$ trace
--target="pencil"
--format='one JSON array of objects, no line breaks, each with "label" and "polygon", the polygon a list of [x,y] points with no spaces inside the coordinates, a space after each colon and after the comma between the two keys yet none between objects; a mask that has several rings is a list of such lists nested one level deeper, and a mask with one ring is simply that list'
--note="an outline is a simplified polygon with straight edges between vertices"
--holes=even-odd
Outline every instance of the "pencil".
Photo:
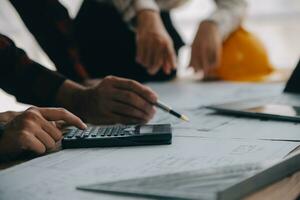
[{"label": "pencil", "polygon": [[157,107],[165,111],[178,118],[184,121],[188,122],[189,120],[189,118],[187,116],[180,114],[172,109],[172,108],[168,106],[160,101],[157,101],[155,105]]}]

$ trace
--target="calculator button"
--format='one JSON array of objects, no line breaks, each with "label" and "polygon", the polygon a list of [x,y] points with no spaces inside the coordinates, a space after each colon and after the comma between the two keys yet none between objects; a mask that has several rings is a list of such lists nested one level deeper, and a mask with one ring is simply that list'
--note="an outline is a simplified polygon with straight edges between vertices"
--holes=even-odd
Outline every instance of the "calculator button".
[{"label": "calculator button", "polygon": [[125,135],[125,131],[121,130],[120,133],[121,136],[124,136]]},{"label": "calculator button", "polygon": [[118,127],[114,127],[112,131],[112,133],[114,136],[118,136],[120,131],[120,128]]},{"label": "calculator button", "polygon": [[123,131],[132,133],[133,132],[136,130],[135,127],[128,127],[124,129],[123,130]]},{"label": "calculator button", "polygon": [[96,137],[99,129],[99,127],[95,127],[92,132],[91,135],[91,137]]},{"label": "calculator button", "polygon": [[74,129],[70,130],[70,131],[67,135],[66,137],[69,138],[71,138],[75,135],[76,129]]},{"label": "calculator button", "polygon": [[104,128],[100,128],[99,126],[99,129],[97,133],[97,136],[105,136],[105,133],[106,129]]},{"label": "calculator button", "polygon": [[105,134],[108,136],[111,136],[112,134],[112,132],[113,128],[107,128],[107,130]]},{"label": "calculator button", "polygon": [[84,137],[88,137],[90,134],[92,130],[92,127],[90,127],[84,130],[82,135],[80,136]]},{"label": "calculator button", "polygon": [[75,134],[76,139],[77,138],[81,138],[82,135],[84,131],[83,131],[79,129],[78,129]]}]

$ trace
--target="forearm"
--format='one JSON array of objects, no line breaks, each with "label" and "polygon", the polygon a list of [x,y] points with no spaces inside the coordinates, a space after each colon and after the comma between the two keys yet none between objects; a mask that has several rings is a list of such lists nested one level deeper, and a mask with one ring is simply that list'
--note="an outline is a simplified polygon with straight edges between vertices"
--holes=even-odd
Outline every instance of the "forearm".
[{"label": "forearm", "polygon": [[245,15],[247,5],[246,4],[245,0],[215,0],[217,8],[205,21],[210,21],[215,23],[218,27],[220,33],[222,37],[223,41],[226,40],[229,35],[233,32],[240,26]]},{"label": "forearm", "polygon": [[4,133],[4,123],[3,125],[0,121],[0,163],[8,160],[7,156],[3,155],[3,152],[5,152],[5,144],[2,144],[2,137]]},{"label": "forearm", "polygon": [[38,106],[50,106],[54,104],[54,98],[59,87],[65,79],[64,77],[60,75],[53,71],[49,70],[28,58],[28,57],[24,51],[16,47],[14,43],[8,38],[0,34],[0,87],[7,92],[15,96],[18,101],[25,103],[32,104]]},{"label": "forearm", "polygon": [[64,107],[78,114],[84,113],[82,109],[82,95],[86,88],[72,81],[53,71],[47,69],[29,58],[24,51],[16,47],[12,40],[0,34],[0,88],[13,95],[21,102],[43,107],[50,106],[57,106]]},{"label": "forearm", "polygon": [[80,117],[82,119],[86,119],[86,115],[85,108],[89,103],[86,99],[86,92],[88,92],[88,88],[74,82],[70,80],[65,80],[58,90],[56,96],[55,100],[57,105],[61,107],[63,107],[72,112],[76,115]]},{"label": "forearm", "polygon": [[174,8],[176,8],[184,4],[190,0],[146,0],[148,1],[142,0],[133,0],[134,2],[134,7],[137,13],[140,11],[145,10],[150,10],[158,12],[160,12],[160,10],[165,11],[169,11]]},{"label": "forearm", "polygon": [[136,25],[137,27],[146,28],[144,29],[150,28],[152,29],[154,24],[158,21],[161,23],[162,23],[159,13],[156,12],[151,10],[143,10],[138,13],[136,17]]},{"label": "forearm", "polygon": [[81,81],[88,77],[88,75],[80,63],[80,58],[78,48],[73,33],[73,23],[66,8],[61,5],[58,0],[42,0],[38,1],[34,0],[10,0],[10,1],[18,12],[21,18],[31,33],[33,34],[40,45],[55,65],[58,71],[67,77],[77,81]]},{"label": "forearm", "polygon": [[15,83],[12,83],[5,88],[4,89],[8,92],[12,94],[16,97],[18,101],[25,103],[30,104],[37,106],[55,106],[54,98],[60,85],[64,82],[65,78],[55,72],[49,70],[45,68],[37,63],[34,63],[27,66],[26,72],[21,72],[16,78]]}]

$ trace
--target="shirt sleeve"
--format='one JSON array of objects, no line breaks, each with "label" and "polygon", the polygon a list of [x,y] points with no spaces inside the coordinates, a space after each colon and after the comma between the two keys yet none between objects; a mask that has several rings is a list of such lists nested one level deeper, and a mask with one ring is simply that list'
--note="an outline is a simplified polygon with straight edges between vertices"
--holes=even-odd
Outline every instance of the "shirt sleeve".
[{"label": "shirt sleeve", "polygon": [[59,88],[66,79],[61,75],[44,67],[28,58],[28,57],[24,51],[16,47],[14,43],[8,38],[0,34],[0,88],[16,97],[18,101],[29,104],[32,104],[38,106],[55,106],[55,98],[57,94]]},{"label": "shirt sleeve", "polygon": [[80,81],[88,78],[88,74],[81,64],[80,59],[79,52],[73,32],[73,22],[68,13],[67,9],[57,0],[10,0],[10,1],[17,11],[28,29],[34,36],[42,48],[53,62],[55,65],[58,71],[67,77],[76,81]]},{"label": "shirt sleeve", "polygon": [[174,8],[178,7],[187,2],[189,1],[187,0],[114,0],[110,1],[106,1],[112,3],[115,7],[122,15],[123,16],[123,20],[126,22],[132,23],[138,13],[143,10],[151,10],[156,12],[160,12],[161,10],[166,11],[168,11]]},{"label": "shirt sleeve", "polygon": [[210,20],[218,24],[223,40],[226,40],[229,35],[233,32],[239,27],[246,12],[246,9],[247,5],[245,0],[215,0],[217,8],[206,20]]},{"label": "shirt sleeve", "polygon": [[150,0],[146,1],[142,0],[134,0],[134,7],[137,13],[138,12],[142,10],[150,10],[159,11],[159,7],[156,1],[154,0]]},{"label": "shirt sleeve", "polygon": [[154,0],[110,0],[111,1],[106,1],[107,3],[111,3],[121,14],[125,22],[132,23],[138,12],[139,12],[142,10],[151,10],[159,12],[159,7],[156,1]]}]

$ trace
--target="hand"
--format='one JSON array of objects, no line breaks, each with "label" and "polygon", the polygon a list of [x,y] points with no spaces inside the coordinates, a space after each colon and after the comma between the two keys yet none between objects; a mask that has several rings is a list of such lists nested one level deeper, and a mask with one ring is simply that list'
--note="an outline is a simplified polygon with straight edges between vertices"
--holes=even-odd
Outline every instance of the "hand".
[{"label": "hand", "polygon": [[0,113],[0,124],[6,124],[8,123],[17,116],[21,114],[23,112],[8,111],[6,112]]},{"label": "hand", "polygon": [[154,75],[162,68],[166,74],[170,74],[172,70],[176,68],[176,54],[174,49],[173,42],[166,30],[160,17],[158,13],[150,10],[146,10],[138,13],[137,20],[137,28],[136,37],[137,51],[136,58],[137,62],[143,65],[147,69],[148,73]]},{"label": "hand", "polygon": [[57,103],[67,108],[90,123],[97,124],[114,124],[118,123],[127,124],[147,123],[155,114],[155,110],[153,105],[157,100],[157,95],[149,88],[135,81],[127,79],[111,76],[107,76],[96,86],[89,88],[85,88],[69,80],[64,83],[58,92]]},{"label": "hand", "polygon": [[93,88],[87,90],[82,94],[80,99],[83,99],[81,107],[82,107],[81,113],[85,116],[84,119],[91,123],[98,124],[110,124],[119,123],[128,124],[145,123],[149,121],[155,114],[155,110],[153,105],[157,100],[157,95],[149,88],[135,81],[127,79],[112,76],[108,76],[101,81],[98,85]]},{"label": "hand", "polygon": [[77,117],[71,113],[64,109],[58,108],[42,108],[32,107],[17,116],[5,125],[4,132],[0,140],[0,157],[14,156],[20,153],[24,150],[32,151],[38,154],[42,154],[55,148],[56,143],[62,138],[62,134],[60,130],[51,122],[54,121],[62,120],[66,122],[70,125],[74,125],[82,129],[86,128],[86,125]]},{"label": "hand", "polygon": [[220,65],[222,46],[222,39],[217,26],[214,22],[206,21],[201,23],[194,40],[192,46],[191,58],[189,66],[192,66],[196,72],[203,69],[204,77],[207,78],[213,78],[214,75],[213,70]]},{"label": "hand", "polygon": [[85,81],[81,84],[87,87],[92,87],[98,85],[101,81],[103,79],[97,78],[93,79],[89,79],[83,80]]}]

